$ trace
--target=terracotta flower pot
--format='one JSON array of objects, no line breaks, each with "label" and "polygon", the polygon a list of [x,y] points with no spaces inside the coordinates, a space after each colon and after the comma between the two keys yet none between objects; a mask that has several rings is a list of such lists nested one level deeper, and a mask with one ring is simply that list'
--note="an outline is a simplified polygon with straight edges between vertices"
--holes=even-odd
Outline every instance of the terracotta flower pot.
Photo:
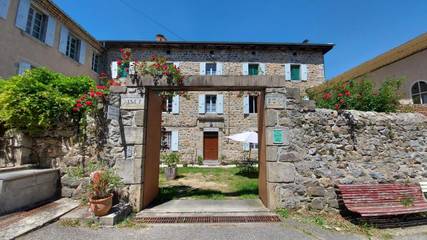
[{"label": "terracotta flower pot", "polygon": [[112,207],[112,200],[113,194],[110,194],[110,196],[106,198],[102,199],[95,199],[89,198],[90,207],[95,216],[99,216],[98,217],[106,215],[110,210]]}]

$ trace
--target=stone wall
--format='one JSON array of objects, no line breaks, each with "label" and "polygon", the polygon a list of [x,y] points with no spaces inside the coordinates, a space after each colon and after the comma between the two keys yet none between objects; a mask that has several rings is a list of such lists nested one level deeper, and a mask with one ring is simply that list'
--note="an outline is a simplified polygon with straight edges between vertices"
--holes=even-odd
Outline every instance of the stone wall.
[{"label": "stone wall", "polygon": [[[282,144],[274,144],[267,139],[267,173],[268,189],[270,196],[270,208],[283,207],[289,208],[306,207],[317,209],[329,209],[338,208],[335,184],[369,183],[416,182],[427,180],[427,118],[417,113],[382,113],[351,111],[337,112],[332,110],[314,109],[314,105],[308,101],[299,102],[297,98],[293,97],[291,92],[285,90],[282,94],[276,92],[266,93],[266,120],[267,138],[271,138],[272,129],[284,129],[286,141]],[[281,95],[286,104],[275,104],[271,99],[279,99]]]}]

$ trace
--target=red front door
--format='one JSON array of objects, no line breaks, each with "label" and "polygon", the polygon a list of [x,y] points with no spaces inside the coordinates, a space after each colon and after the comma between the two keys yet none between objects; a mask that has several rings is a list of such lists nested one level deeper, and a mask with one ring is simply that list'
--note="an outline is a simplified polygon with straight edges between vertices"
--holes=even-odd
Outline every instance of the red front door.
[{"label": "red front door", "polygon": [[218,160],[218,132],[204,132],[204,160]]}]

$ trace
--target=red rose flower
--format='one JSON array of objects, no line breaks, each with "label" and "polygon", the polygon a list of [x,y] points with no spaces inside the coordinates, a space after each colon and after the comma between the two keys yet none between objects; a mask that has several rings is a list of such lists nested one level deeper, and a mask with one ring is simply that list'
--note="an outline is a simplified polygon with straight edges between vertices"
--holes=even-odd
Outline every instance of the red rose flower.
[{"label": "red rose flower", "polygon": [[339,110],[340,106],[339,104],[335,104],[335,109],[338,110]]},{"label": "red rose flower", "polygon": [[84,103],[88,106],[91,106],[92,105],[92,101],[87,101]]},{"label": "red rose flower", "polygon": [[79,110],[79,108],[75,107],[71,110],[74,112],[78,112]]},{"label": "red rose flower", "polygon": [[95,95],[95,94],[92,90],[90,93],[90,97],[94,97]]},{"label": "red rose flower", "polygon": [[344,99],[340,99],[340,103],[342,104],[346,101]]},{"label": "red rose flower", "polygon": [[96,92],[96,96],[102,96],[104,94],[101,92]]},{"label": "red rose flower", "polygon": [[351,96],[351,95],[350,91],[346,90],[345,93],[346,96]]},{"label": "red rose flower", "polygon": [[344,95],[341,93],[339,93],[338,96],[341,97]]},{"label": "red rose flower", "polygon": [[81,103],[81,100],[79,99],[75,101],[77,102],[75,103]]},{"label": "red rose flower", "polygon": [[106,86],[99,85],[95,87],[98,89],[103,90],[107,89],[106,88]]},{"label": "red rose flower", "polygon": [[77,103],[76,106],[76,107],[81,108],[83,105],[81,103]]}]

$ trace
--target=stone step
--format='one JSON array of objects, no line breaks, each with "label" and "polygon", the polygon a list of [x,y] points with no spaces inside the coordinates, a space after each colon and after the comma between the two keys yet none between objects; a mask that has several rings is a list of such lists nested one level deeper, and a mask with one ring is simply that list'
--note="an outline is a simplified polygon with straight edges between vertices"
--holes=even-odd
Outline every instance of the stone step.
[{"label": "stone step", "polygon": [[63,198],[58,200],[34,209],[30,210],[31,211],[20,212],[4,216],[0,220],[0,239],[15,239],[15,238],[31,231],[39,228],[50,222],[54,221],[63,215],[79,206],[79,202],[67,198]]}]

